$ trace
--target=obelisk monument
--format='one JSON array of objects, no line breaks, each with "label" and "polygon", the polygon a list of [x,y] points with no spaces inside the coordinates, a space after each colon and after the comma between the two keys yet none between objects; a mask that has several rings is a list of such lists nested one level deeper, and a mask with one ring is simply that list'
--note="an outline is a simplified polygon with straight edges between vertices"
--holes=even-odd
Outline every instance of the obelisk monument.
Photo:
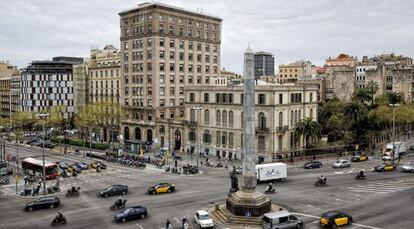
[{"label": "obelisk monument", "polygon": [[243,121],[244,125],[243,136],[243,150],[242,148],[243,156],[242,165],[243,169],[241,190],[234,193],[229,193],[228,197],[226,201],[226,206],[229,211],[235,215],[244,215],[249,214],[252,216],[260,216],[271,210],[271,201],[264,195],[255,190],[257,183],[255,169],[256,150],[255,131],[255,90],[254,67],[254,54],[249,45],[244,55],[244,79],[243,86],[244,90],[243,101]]}]

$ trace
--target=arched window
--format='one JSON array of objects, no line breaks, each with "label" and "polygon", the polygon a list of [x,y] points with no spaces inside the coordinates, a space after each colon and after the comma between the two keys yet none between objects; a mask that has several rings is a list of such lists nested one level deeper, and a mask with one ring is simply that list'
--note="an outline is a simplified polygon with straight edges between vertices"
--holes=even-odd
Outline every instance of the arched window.
[{"label": "arched window", "polygon": [[210,123],[210,113],[208,109],[207,108],[204,112],[204,117],[205,125],[209,125]]},{"label": "arched window", "polygon": [[190,112],[190,121],[195,122],[196,120],[195,114],[195,110],[193,109],[191,109]]},{"label": "arched window", "polygon": [[225,128],[227,125],[227,112],[225,109],[222,113],[222,124]]},{"label": "arched window", "polygon": [[216,113],[216,126],[221,126],[221,114],[220,110],[217,110]]},{"label": "arched window", "polygon": [[310,112],[310,118],[313,119],[313,109],[311,107]]},{"label": "arched window", "polygon": [[233,111],[229,111],[229,127],[234,127],[234,112]]},{"label": "arched window", "polygon": [[260,130],[264,130],[266,127],[266,118],[263,112],[260,112],[258,118],[259,116],[259,121],[258,126]]},{"label": "arched window", "polygon": [[279,112],[279,127],[282,127],[283,125],[283,112]]}]

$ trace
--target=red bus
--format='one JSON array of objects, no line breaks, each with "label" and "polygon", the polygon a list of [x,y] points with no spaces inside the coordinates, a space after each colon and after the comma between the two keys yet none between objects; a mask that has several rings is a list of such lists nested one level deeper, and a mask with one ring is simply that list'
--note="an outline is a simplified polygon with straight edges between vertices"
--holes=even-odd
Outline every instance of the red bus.
[{"label": "red bus", "polygon": [[[21,161],[22,168],[25,170],[29,170],[30,171],[34,174],[43,174],[43,162],[44,161],[33,158],[26,158]],[[45,161],[45,169],[46,179],[49,180],[54,179],[58,177],[58,172],[57,165],[54,163],[50,163],[52,162]]]}]

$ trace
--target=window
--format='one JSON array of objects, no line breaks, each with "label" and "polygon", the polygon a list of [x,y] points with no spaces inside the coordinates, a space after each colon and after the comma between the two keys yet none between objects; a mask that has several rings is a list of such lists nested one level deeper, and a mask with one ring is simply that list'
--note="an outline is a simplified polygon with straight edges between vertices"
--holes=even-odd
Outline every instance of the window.
[{"label": "window", "polygon": [[174,51],[170,51],[170,60],[174,60],[175,59],[175,55]]},{"label": "window", "polygon": [[265,98],[265,94],[259,94],[259,102],[258,103],[262,105],[265,104],[266,104]]},{"label": "window", "polygon": [[258,136],[258,150],[261,151],[265,151],[265,144],[266,146],[265,140],[265,136]]},{"label": "window", "polygon": [[201,62],[202,56],[203,55],[199,54],[197,56],[197,61],[200,62]]},{"label": "window", "polygon": [[216,131],[216,146],[220,146],[221,139],[221,135],[220,131]]},{"label": "window", "polygon": [[210,123],[210,113],[208,109],[207,108],[204,112],[204,119],[205,125],[209,125]]},{"label": "window", "polygon": [[313,102],[313,93],[310,93],[310,102]]},{"label": "window", "polygon": [[162,50],[160,50],[159,57],[160,59],[164,59],[164,55],[165,57],[164,52],[163,50]]},{"label": "window", "polygon": [[188,42],[188,49],[192,50],[193,48],[193,42]]},{"label": "window", "polygon": [[183,62],[184,58],[184,52],[180,52],[179,55],[179,60],[182,60]]},{"label": "window", "polygon": [[225,109],[222,113],[222,126],[226,127],[227,125],[227,112]]},{"label": "window", "polygon": [[283,125],[283,112],[279,112],[279,118],[278,122],[279,120],[279,125],[277,126],[282,127]]},{"label": "window", "polygon": [[147,48],[150,48],[152,45],[152,38],[148,38],[147,41]]},{"label": "window", "polygon": [[195,122],[196,119],[195,114],[196,116],[195,112],[197,112],[193,109],[191,109],[190,112],[190,121]]},{"label": "window", "polygon": [[310,118],[313,119],[313,109],[310,109]]},{"label": "window", "polygon": [[152,59],[152,52],[153,51],[149,50],[147,52],[147,59]]},{"label": "window", "polygon": [[179,48],[182,49],[184,48],[184,41],[179,41]]},{"label": "window", "polygon": [[170,40],[170,48],[174,48],[174,40]]},{"label": "window", "polygon": [[229,148],[233,148],[234,139],[234,135],[231,131],[228,136],[228,146]]},{"label": "window", "polygon": [[209,93],[204,93],[204,102],[207,103],[209,102]]},{"label": "window", "polygon": [[160,87],[159,94],[163,96],[164,94],[164,87]]},{"label": "window", "polygon": [[263,112],[260,112],[259,115],[259,121],[258,119],[259,123],[258,124],[259,130],[265,130],[266,128],[266,118]]},{"label": "window", "polygon": [[175,65],[174,63],[170,63],[169,67],[170,65],[169,69],[170,71],[174,71]]},{"label": "window", "polygon": [[229,119],[228,117],[229,121],[229,127],[234,127],[234,112],[233,111],[229,111]]},{"label": "window", "polygon": [[193,60],[193,53],[189,53],[188,56],[188,60],[191,61]]},{"label": "window", "polygon": [[223,132],[221,136],[222,141],[221,144],[222,142],[222,147],[226,147],[227,143],[227,133],[225,132]]},{"label": "window", "polygon": [[190,102],[195,102],[195,94],[193,93],[191,93],[190,92],[189,97]]},{"label": "window", "polygon": [[185,76],[181,75],[179,77],[179,83],[184,83],[184,77]]},{"label": "window", "polygon": [[161,80],[159,80],[160,84],[164,84],[164,75],[160,75],[159,79]]},{"label": "window", "polygon": [[174,77],[175,79],[174,75],[170,75],[170,83],[174,83]]},{"label": "window", "polygon": [[175,95],[175,88],[174,87],[170,87],[170,91],[169,89],[170,95]]},{"label": "window", "polygon": [[220,110],[217,110],[216,113],[216,126],[221,126],[221,114]]},{"label": "window", "polygon": [[201,51],[201,43],[197,43],[197,51]]},{"label": "window", "polygon": [[163,34],[164,32],[164,25],[163,24],[159,24],[159,34]]},{"label": "window", "polygon": [[210,51],[209,45],[206,44],[205,47],[205,51],[208,52]]},{"label": "window", "polygon": [[280,93],[279,96],[279,104],[283,104],[283,94]]}]

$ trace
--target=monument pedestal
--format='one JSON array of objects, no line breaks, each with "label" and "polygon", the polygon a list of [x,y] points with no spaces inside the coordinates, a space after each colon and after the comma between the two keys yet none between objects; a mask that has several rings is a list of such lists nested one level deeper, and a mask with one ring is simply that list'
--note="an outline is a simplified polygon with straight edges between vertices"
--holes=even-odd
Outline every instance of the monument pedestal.
[{"label": "monument pedestal", "polygon": [[239,216],[246,216],[248,211],[250,214],[250,216],[261,216],[267,212],[271,211],[271,201],[263,194],[257,191],[245,191],[241,190],[234,193],[229,193],[228,197],[226,201],[226,208],[233,214]]}]

